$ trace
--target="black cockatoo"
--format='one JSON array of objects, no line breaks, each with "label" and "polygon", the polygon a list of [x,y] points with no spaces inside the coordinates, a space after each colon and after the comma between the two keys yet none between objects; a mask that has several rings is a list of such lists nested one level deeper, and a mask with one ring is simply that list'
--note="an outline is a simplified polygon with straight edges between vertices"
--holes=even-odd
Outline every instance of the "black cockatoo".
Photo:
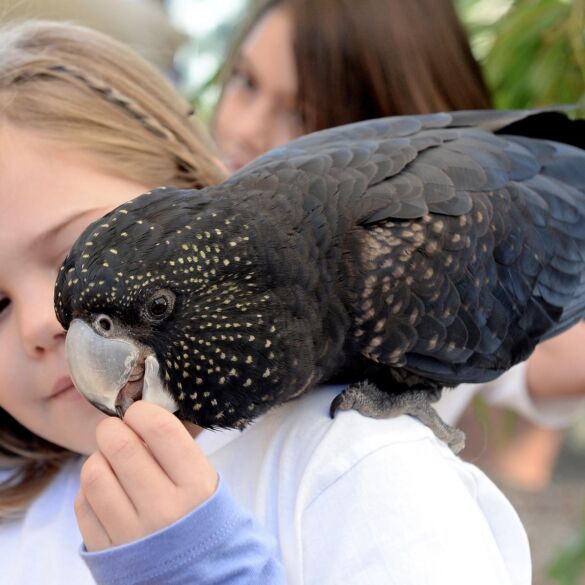
[{"label": "black cockatoo", "polygon": [[538,342],[562,332],[585,315],[585,121],[571,121],[561,112],[505,112],[483,111],[386,118],[334,128],[302,137],[257,159],[220,185],[200,190],[156,189],[120,206],[86,229],[64,262],[56,284],[55,305],[59,320],[67,330],[67,353],[75,385],[97,408],[119,416],[136,399],[150,400],[203,427],[242,427],[274,406],[294,398],[327,380],[349,385],[332,403],[331,410],[355,408],[366,415],[380,417],[408,411],[427,423],[456,450],[461,447],[461,434],[443,424],[429,405],[445,386],[492,380],[529,355]]}]

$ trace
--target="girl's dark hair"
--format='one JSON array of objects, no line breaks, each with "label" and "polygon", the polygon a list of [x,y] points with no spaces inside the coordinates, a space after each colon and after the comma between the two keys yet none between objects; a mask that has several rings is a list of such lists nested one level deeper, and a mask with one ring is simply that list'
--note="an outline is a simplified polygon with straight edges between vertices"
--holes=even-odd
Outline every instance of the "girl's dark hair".
[{"label": "girl's dark hair", "polygon": [[278,7],[288,10],[293,24],[293,45],[298,77],[298,106],[304,118],[306,131],[313,131],[360,120],[393,115],[403,115],[451,110],[491,108],[491,100],[479,66],[473,57],[465,31],[450,0],[326,0],[266,0],[259,3],[237,38],[228,60],[235,58],[241,45],[256,25],[268,11]]}]

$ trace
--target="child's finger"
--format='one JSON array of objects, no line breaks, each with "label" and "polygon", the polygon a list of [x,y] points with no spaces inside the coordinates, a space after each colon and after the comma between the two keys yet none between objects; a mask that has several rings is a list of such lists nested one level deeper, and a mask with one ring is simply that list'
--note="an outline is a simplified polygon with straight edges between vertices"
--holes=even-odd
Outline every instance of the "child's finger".
[{"label": "child's finger", "polygon": [[204,500],[213,493],[217,484],[217,474],[187,430],[175,416],[159,406],[143,401],[136,401],[127,411],[123,421],[136,432],[146,444],[156,460],[174,484],[178,486],[196,486],[206,494]]},{"label": "child's finger", "polygon": [[146,512],[152,510],[153,504],[168,494],[176,493],[176,487],[135,432],[123,422],[116,418],[109,418],[99,424],[96,431],[97,442],[101,453],[105,456],[114,474],[136,510],[139,517]]},{"label": "child's finger", "polygon": [[111,547],[112,543],[105,529],[82,492],[80,491],[77,495],[74,505],[74,509],[79,527],[86,549],[90,552],[100,551]]},{"label": "child's finger", "polygon": [[86,461],[81,470],[80,478],[81,490],[85,498],[114,545],[134,540],[139,533],[138,526],[138,517],[135,507],[122,487],[107,461],[100,452],[96,452]]}]

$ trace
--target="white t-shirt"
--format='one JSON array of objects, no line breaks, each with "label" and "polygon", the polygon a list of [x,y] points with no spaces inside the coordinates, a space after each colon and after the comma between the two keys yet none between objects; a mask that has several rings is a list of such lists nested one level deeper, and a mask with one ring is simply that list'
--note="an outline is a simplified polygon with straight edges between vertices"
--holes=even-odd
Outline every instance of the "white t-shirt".
[{"label": "white t-shirt", "polygon": [[[530,585],[530,556],[526,534],[514,510],[496,486],[477,468],[460,460],[423,425],[406,415],[392,420],[371,420],[351,411],[339,413],[333,421],[328,416],[329,403],[342,387],[326,387],[276,409],[244,431],[203,432],[198,439],[234,496],[276,536],[291,585],[425,585]],[[81,539],[72,507],[79,484],[79,461],[67,465],[44,493],[36,500],[22,520],[0,525],[0,581],[3,585],[62,584],[89,585],[93,580],[77,553]]]},{"label": "white t-shirt", "polygon": [[332,421],[328,415],[331,400],[343,387],[324,387],[270,412],[244,431],[204,431],[197,439],[234,494],[277,538],[290,585],[426,585],[529,585],[531,581],[530,555],[526,534],[513,508],[496,486],[478,469],[455,456],[428,428],[409,416],[380,420],[369,419],[353,411],[339,412]]},{"label": "white t-shirt", "polygon": [[89,585],[94,583],[90,572],[78,554],[82,538],[77,525],[73,508],[75,497],[79,489],[79,476],[81,465],[81,458],[68,463],[49,486],[30,506],[24,518],[7,523],[0,524],[0,585]]}]

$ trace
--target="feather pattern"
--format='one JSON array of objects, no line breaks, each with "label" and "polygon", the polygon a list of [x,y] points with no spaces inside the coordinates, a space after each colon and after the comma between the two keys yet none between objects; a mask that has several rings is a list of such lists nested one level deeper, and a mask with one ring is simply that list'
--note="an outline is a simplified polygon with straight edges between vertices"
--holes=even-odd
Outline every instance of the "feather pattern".
[{"label": "feather pattern", "polygon": [[[220,185],[197,191],[158,189],[122,206],[86,230],[65,262],[56,290],[56,311],[65,328],[75,316],[90,321],[92,315],[107,313],[143,344],[153,347],[170,388],[180,403],[182,416],[205,426],[237,426],[326,380],[352,382],[367,378],[391,393],[407,388],[433,388],[492,379],[529,355],[537,343],[570,327],[585,315],[585,143],[582,122],[572,122],[555,112],[484,112],[447,113],[380,119],[340,127],[305,136],[260,157]],[[177,294],[177,310],[167,321],[153,328],[141,322],[143,300],[162,283]],[[206,393],[191,392],[201,384]]]}]

